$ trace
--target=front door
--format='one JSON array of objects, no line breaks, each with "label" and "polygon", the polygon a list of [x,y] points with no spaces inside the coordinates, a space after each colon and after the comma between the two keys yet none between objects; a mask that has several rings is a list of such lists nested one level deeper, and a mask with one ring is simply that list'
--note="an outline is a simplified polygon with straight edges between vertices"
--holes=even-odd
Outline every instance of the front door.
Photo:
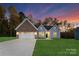
[{"label": "front door", "polygon": [[46,32],[46,39],[50,39],[50,32]]}]

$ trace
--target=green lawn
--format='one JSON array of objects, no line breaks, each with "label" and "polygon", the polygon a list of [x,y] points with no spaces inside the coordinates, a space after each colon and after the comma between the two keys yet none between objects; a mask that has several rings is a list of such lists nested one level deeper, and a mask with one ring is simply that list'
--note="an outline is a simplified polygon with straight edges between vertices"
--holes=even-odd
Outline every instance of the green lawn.
[{"label": "green lawn", "polygon": [[73,56],[78,55],[79,57],[79,40],[71,39],[61,39],[59,40],[56,39],[52,40],[37,40],[36,43],[33,53],[33,56],[70,56],[68,55],[72,56],[73,54]]},{"label": "green lawn", "polygon": [[11,40],[15,39],[15,37],[0,37],[0,42]]}]

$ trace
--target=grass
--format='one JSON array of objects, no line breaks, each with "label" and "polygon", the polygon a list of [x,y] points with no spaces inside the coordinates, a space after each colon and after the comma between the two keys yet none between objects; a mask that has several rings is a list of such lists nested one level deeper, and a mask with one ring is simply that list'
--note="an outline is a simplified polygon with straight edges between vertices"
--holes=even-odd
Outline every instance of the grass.
[{"label": "grass", "polygon": [[69,39],[61,39],[59,40],[56,39],[52,40],[37,40],[36,43],[33,53],[33,56],[79,56],[79,40]]},{"label": "grass", "polygon": [[15,39],[15,37],[0,37],[0,42],[2,42]]}]

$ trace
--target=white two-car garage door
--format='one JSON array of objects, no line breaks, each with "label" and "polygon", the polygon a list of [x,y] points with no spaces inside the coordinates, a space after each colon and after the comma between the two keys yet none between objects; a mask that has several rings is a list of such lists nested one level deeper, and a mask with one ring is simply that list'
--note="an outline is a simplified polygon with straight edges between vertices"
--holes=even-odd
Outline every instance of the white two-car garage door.
[{"label": "white two-car garage door", "polygon": [[31,33],[23,33],[19,34],[19,39],[35,39],[35,36],[33,32]]}]

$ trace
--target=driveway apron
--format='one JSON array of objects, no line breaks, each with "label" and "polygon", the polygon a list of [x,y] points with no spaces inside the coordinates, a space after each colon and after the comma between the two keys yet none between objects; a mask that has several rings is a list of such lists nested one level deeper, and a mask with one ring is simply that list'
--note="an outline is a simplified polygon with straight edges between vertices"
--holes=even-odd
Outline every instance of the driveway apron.
[{"label": "driveway apron", "polygon": [[13,40],[4,42],[0,42],[0,56],[32,56],[32,55],[36,41],[35,39],[17,39]]}]

